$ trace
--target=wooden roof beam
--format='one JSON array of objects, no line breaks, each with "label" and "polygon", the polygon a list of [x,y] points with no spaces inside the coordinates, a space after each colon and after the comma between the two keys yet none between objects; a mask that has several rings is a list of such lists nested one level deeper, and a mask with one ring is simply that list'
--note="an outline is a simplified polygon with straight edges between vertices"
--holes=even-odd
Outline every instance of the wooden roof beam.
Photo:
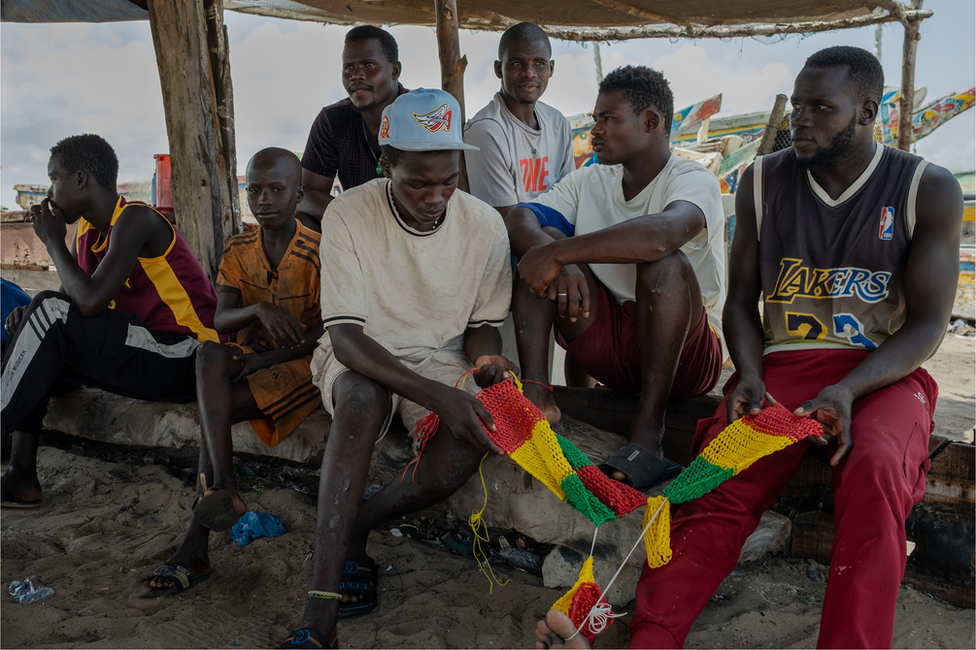
[{"label": "wooden roof beam", "polygon": [[[902,16],[895,12],[876,11],[866,15],[834,21],[814,21],[791,23],[748,24],[744,25],[710,26],[691,24],[686,26],[674,25],[651,25],[635,28],[606,28],[584,29],[546,25],[542,27],[550,37],[579,42],[604,41],[617,41],[647,38],[729,38],[814,33],[859,27],[888,22],[902,21]],[[903,19],[916,23],[933,15],[932,10],[904,10]]]}]

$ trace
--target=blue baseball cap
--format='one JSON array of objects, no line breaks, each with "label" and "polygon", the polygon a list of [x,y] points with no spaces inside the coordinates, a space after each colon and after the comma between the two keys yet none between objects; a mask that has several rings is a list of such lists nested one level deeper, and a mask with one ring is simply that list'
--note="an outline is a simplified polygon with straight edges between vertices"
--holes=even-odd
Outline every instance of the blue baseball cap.
[{"label": "blue baseball cap", "polygon": [[387,145],[406,151],[480,150],[476,147],[464,143],[462,137],[461,112],[457,100],[449,93],[443,90],[418,88],[400,96],[391,104],[384,109],[378,139],[380,145]]}]

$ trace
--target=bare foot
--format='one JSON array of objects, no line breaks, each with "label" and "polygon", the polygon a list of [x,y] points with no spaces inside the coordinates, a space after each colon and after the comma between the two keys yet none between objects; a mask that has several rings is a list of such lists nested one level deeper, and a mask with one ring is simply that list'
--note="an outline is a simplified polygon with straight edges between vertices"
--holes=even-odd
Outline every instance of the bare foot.
[{"label": "bare foot", "polygon": [[21,471],[11,466],[0,480],[0,497],[4,502],[19,503],[31,503],[40,502],[42,495],[42,490],[36,472]]},{"label": "bare foot", "polygon": [[205,491],[193,510],[193,520],[210,530],[221,531],[230,528],[247,512],[247,506],[235,489],[215,486]]},{"label": "bare foot", "polygon": [[525,380],[522,385],[524,396],[540,410],[551,426],[553,426],[559,423],[561,419],[561,412],[550,390],[545,386]]},{"label": "bare foot", "polygon": [[[535,646],[536,650],[545,650],[551,648],[589,649],[591,646],[585,637],[579,634],[573,636],[576,631],[576,627],[568,617],[560,611],[552,609],[548,612],[545,619],[537,622],[536,634],[537,640]],[[572,637],[567,642],[566,637]]]}]

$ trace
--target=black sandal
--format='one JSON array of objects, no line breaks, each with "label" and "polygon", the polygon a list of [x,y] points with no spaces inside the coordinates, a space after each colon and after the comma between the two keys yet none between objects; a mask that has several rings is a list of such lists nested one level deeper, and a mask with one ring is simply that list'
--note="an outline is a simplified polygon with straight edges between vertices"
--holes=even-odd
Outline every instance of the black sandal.
[{"label": "black sandal", "polygon": [[366,614],[374,610],[378,603],[378,596],[376,588],[378,581],[378,575],[377,564],[369,556],[362,562],[346,560],[338,590],[342,594],[359,594],[365,598],[357,602],[339,602],[339,617],[348,617]]},{"label": "black sandal", "polygon": [[287,639],[278,648],[320,648],[339,649],[338,638],[331,644],[326,645],[327,641],[326,637],[320,633],[310,628],[302,628],[291,633]]},{"label": "black sandal", "polygon": [[674,462],[660,459],[638,443],[630,443],[625,446],[610,456],[598,466],[600,470],[612,478],[613,471],[619,471],[625,474],[633,488],[639,491],[645,491],[654,487],[663,481],[676,476],[681,473],[681,466]]}]

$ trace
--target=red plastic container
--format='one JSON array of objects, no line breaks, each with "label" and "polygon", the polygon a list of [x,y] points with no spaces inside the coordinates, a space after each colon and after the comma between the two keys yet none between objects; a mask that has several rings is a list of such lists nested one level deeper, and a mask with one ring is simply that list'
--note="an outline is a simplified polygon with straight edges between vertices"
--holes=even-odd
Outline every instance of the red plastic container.
[{"label": "red plastic container", "polygon": [[170,155],[166,154],[155,154],[155,206],[158,211],[171,215],[174,214],[171,179],[171,166]]}]

